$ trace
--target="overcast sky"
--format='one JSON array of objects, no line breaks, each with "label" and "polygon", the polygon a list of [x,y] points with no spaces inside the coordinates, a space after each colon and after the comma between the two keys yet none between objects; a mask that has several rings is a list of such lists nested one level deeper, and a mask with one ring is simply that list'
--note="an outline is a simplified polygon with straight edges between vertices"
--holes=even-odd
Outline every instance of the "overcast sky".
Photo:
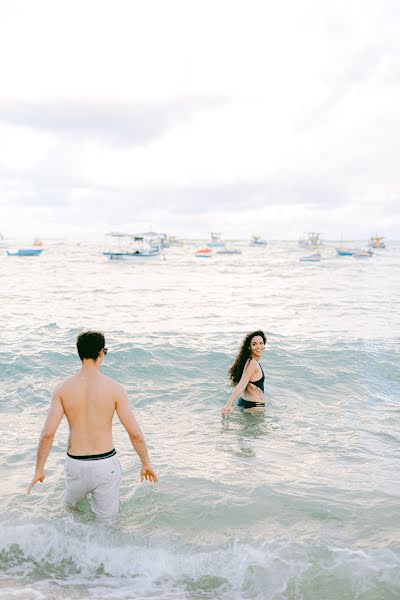
[{"label": "overcast sky", "polygon": [[328,238],[367,238],[376,231],[394,239],[400,239],[400,3],[396,0],[173,0],[27,0],[0,0],[0,230],[5,236],[29,239],[34,236],[97,239],[110,230],[138,231],[148,227],[180,236],[207,236],[210,230],[220,231],[227,237],[245,237],[258,232],[269,239],[296,238],[305,230],[320,230]]}]

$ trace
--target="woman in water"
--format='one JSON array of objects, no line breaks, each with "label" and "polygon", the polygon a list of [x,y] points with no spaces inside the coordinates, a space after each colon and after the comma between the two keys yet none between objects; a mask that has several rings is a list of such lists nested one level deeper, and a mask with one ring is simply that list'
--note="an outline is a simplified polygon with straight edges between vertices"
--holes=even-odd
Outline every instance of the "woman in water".
[{"label": "woman in water", "polygon": [[240,396],[238,406],[252,412],[259,412],[263,410],[265,406],[264,389],[264,382],[265,376],[259,361],[265,348],[266,337],[263,331],[256,331],[247,335],[233,364],[229,370],[229,374],[232,386],[235,386],[233,391],[227,402],[221,411],[223,416],[227,416],[230,412],[233,402]]}]

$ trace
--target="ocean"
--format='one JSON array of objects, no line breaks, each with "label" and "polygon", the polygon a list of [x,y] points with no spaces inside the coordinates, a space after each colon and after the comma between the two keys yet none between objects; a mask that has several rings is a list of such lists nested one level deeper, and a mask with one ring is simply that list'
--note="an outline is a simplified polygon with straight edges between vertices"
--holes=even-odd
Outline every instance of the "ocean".
[{"label": "ocean", "polygon": [[[164,259],[144,264],[106,261],[100,244],[52,243],[40,257],[0,257],[1,296],[0,329],[0,463],[1,485],[0,538],[0,599],[29,600],[128,599],[215,600],[257,599],[274,600],[400,600],[400,477],[399,473],[400,409],[400,244],[392,243],[369,259],[336,256],[333,247],[325,249],[321,263],[302,263],[297,259],[306,253],[293,242],[273,242],[261,249],[241,243],[242,255],[222,255],[200,260],[192,255],[201,242],[165,250]],[[37,485],[29,497],[24,490],[33,476],[37,443],[55,384],[80,368],[75,346],[77,333],[90,328],[103,330],[109,350],[102,367],[103,372],[123,383],[146,438],[153,465],[160,479],[157,485],[139,482],[139,461],[122,426],[115,420],[114,441],[123,470],[120,514],[113,525],[96,522],[86,502],[77,514],[66,513],[63,504],[63,467],[68,435],[65,419],[61,424],[46,466],[46,482]],[[267,402],[265,414],[245,414],[235,407],[227,420],[219,412],[231,393],[226,374],[246,333],[262,328],[269,339],[263,357]]]}]

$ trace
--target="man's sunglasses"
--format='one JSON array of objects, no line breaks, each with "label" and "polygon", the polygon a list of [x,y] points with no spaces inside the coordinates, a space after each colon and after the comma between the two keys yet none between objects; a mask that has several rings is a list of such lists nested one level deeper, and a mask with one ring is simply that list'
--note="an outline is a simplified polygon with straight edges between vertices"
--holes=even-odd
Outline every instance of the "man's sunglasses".
[{"label": "man's sunglasses", "polygon": [[108,351],[108,348],[104,347],[103,350],[104,355],[106,355]]}]

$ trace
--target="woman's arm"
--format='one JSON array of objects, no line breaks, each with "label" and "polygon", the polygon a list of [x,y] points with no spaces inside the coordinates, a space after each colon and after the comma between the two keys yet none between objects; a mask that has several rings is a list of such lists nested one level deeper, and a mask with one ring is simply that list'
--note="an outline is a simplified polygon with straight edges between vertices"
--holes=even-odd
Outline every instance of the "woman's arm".
[{"label": "woman's arm", "polygon": [[249,382],[251,377],[254,373],[256,369],[255,361],[252,361],[251,358],[244,370],[241,378],[239,382],[233,391],[227,402],[221,411],[223,416],[227,416],[231,409],[233,403],[241,394],[247,386]]}]

